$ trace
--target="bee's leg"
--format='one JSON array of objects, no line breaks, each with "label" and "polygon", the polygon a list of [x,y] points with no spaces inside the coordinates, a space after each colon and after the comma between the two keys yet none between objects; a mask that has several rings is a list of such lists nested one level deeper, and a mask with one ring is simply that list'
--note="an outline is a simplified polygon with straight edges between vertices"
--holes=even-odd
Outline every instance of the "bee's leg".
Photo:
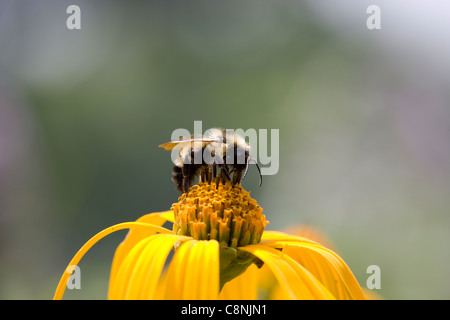
[{"label": "bee's leg", "polygon": [[230,174],[228,168],[228,167],[225,163],[224,159],[222,159],[217,155],[216,155],[214,160],[214,164],[213,165],[219,166],[220,170],[221,168],[221,174],[223,171],[225,175],[228,180],[231,181]]},{"label": "bee's leg", "polygon": [[230,173],[226,165],[222,165],[224,166],[221,166],[221,173],[220,177],[223,184],[225,184],[227,180],[228,181],[231,181]]},{"label": "bee's leg", "polygon": [[[225,176],[225,178],[229,181],[231,181],[230,173],[227,166],[228,165],[222,164],[220,165],[221,173],[223,172]],[[225,180],[224,181],[225,183]]]},{"label": "bee's leg", "polygon": [[183,185],[184,193],[186,193],[186,197],[189,191],[189,179],[186,177],[184,177],[183,180]]},{"label": "bee's leg", "polygon": [[229,180],[232,182],[232,186],[233,188],[235,184],[241,180],[239,179],[240,180],[235,180],[237,179],[238,169],[235,164],[234,166],[233,164],[231,171],[229,171],[230,179],[232,175],[232,180]]},{"label": "bee's leg", "polygon": [[219,177],[217,171],[217,165],[218,167],[217,163],[214,162],[211,166],[212,166],[212,178],[214,178],[216,183],[216,189],[218,189],[219,181]]},{"label": "bee's leg", "polygon": [[233,187],[241,181],[241,177],[242,177],[243,170],[239,168],[234,168],[233,170],[235,171],[233,175],[233,179],[232,184]]},{"label": "bee's leg", "polygon": [[203,170],[203,173],[202,182],[207,182],[211,181],[209,179],[209,167],[205,167]]},{"label": "bee's leg", "polygon": [[208,167],[207,172],[207,180],[210,185],[212,178],[212,173],[211,168]]},{"label": "bee's leg", "polygon": [[178,167],[179,166],[175,166],[173,167],[172,176],[172,180],[175,184],[178,191],[182,193],[183,193],[183,179],[182,168]]},{"label": "bee's leg", "polygon": [[225,174],[223,168],[220,173],[220,180],[223,185],[225,185],[226,181],[226,179]]},{"label": "bee's leg", "polygon": [[224,186],[227,180],[226,174],[224,170],[222,169],[221,169],[218,181],[222,183]]},{"label": "bee's leg", "polygon": [[182,167],[183,183],[183,192],[186,193],[186,197],[187,196],[189,189],[190,182],[189,181],[190,171],[191,169],[189,164],[184,164],[183,169]]},{"label": "bee's leg", "polygon": [[[227,168],[223,165],[220,165],[220,173],[217,175],[216,180],[216,189],[218,189],[220,181],[222,184],[226,184],[225,183],[227,179],[227,170],[226,172],[224,168]],[[228,176],[229,178],[229,175]]]},{"label": "bee's leg", "polygon": [[212,165],[212,177],[215,178],[217,177],[217,166],[214,162]]}]

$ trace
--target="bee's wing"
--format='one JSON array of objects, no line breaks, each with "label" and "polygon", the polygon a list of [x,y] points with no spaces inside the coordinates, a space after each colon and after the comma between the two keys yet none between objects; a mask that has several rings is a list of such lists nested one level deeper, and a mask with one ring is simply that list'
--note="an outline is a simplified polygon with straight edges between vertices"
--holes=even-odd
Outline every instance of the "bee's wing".
[{"label": "bee's wing", "polygon": [[202,146],[209,143],[216,141],[216,139],[210,138],[192,138],[188,139],[182,140],[168,142],[162,144],[158,146],[166,150],[181,149],[187,145],[187,144],[191,144],[191,146],[196,142],[202,142]]}]

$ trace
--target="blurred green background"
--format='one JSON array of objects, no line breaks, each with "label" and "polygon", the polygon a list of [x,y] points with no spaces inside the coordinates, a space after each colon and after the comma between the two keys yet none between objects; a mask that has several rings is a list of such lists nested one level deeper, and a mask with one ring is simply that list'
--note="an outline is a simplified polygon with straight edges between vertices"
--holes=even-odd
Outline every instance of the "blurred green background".
[{"label": "blurred green background", "polygon": [[[381,289],[375,292],[387,299],[450,299],[449,254],[450,232],[450,80],[449,3],[442,1],[260,1],[23,1],[3,0],[0,4],[0,299],[51,299],[61,274],[76,251],[95,233],[115,223],[134,220],[146,213],[167,210],[179,196],[171,180],[170,153],[156,146],[169,140],[173,129],[185,128],[192,132],[195,119],[203,121],[203,128],[280,129],[280,165],[278,174],[264,177],[263,188],[257,188],[258,176],[253,167],[243,184],[263,207],[272,231],[298,224],[311,225],[325,232],[365,288],[368,265],[378,265],[381,270]],[[81,261],[81,290],[67,290],[64,298],[106,299],[108,275],[114,250],[126,234],[126,230],[102,239]],[[381,30],[368,30],[366,8],[373,3],[381,7]],[[73,3],[81,8],[81,30],[68,30],[66,8]]]}]

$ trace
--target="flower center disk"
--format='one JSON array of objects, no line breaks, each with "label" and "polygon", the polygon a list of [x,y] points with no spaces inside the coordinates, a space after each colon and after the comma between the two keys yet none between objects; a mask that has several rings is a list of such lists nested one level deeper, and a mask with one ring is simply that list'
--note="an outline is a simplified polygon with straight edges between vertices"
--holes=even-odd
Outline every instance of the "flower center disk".
[{"label": "flower center disk", "polygon": [[230,247],[235,248],[251,244],[256,244],[260,242],[262,234],[268,222],[262,212],[263,210],[254,199],[250,197],[250,193],[243,189],[239,183],[233,187],[231,182],[219,183],[217,188],[214,179],[211,183],[205,182],[201,182],[190,189],[187,195],[183,193],[178,202],[172,205],[172,209],[174,213],[175,219],[173,230],[175,234],[190,236],[198,240],[217,240],[222,247]]}]

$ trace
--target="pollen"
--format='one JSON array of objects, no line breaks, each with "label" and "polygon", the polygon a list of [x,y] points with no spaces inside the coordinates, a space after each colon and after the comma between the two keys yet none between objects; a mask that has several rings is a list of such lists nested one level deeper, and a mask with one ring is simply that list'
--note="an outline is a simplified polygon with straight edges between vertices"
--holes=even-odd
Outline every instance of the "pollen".
[{"label": "pollen", "polygon": [[210,183],[206,182],[201,182],[190,189],[187,195],[183,194],[179,199],[179,202],[173,204],[172,209],[174,213],[175,220],[173,226],[173,230],[175,234],[180,235],[190,236],[198,240],[217,240],[221,247],[230,247],[235,248],[251,244],[256,244],[260,242],[262,234],[268,222],[262,213],[263,209],[258,204],[255,199],[251,198],[249,193],[238,184],[233,187],[230,182],[216,184],[214,180]]}]

